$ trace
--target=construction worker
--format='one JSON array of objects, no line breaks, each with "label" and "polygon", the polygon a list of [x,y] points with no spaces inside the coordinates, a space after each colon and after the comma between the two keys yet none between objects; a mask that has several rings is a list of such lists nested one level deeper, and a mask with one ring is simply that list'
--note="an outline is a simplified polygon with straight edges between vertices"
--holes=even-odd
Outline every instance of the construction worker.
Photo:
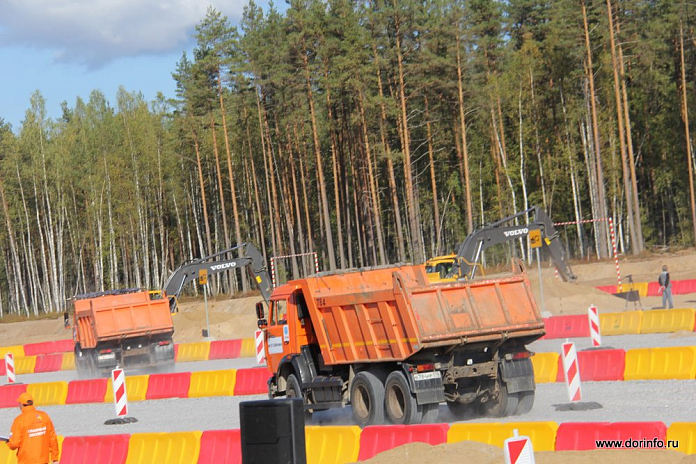
[{"label": "construction worker", "polygon": [[658,282],[660,286],[660,290],[662,293],[662,308],[666,308],[667,302],[669,309],[673,309],[672,292],[672,287],[669,274],[667,265],[663,265],[661,273],[658,278]]},{"label": "construction worker", "polygon": [[33,404],[33,398],[31,394],[25,392],[19,396],[18,401],[21,412],[15,419],[12,425],[8,445],[11,450],[17,450],[18,464],[57,464],[60,458],[57,438],[53,424],[49,416],[44,412],[36,410]]}]

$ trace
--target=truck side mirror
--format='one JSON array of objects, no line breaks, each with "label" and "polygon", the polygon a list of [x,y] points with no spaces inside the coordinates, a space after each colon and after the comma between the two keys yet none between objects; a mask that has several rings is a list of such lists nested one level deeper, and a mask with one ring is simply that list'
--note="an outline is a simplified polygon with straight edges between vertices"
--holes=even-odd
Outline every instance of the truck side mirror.
[{"label": "truck side mirror", "polygon": [[261,329],[267,326],[268,325],[266,319],[258,319],[257,324],[258,328]]},{"label": "truck side mirror", "polygon": [[256,307],[256,311],[257,319],[264,319],[264,310],[263,303],[261,302],[257,302]]}]

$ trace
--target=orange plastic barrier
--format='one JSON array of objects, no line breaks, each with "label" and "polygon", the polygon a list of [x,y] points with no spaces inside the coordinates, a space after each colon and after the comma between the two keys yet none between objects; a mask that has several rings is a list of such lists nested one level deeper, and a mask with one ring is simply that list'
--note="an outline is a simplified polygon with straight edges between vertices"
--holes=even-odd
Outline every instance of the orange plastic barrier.
[{"label": "orange plastic barrier", "polygon": [[239,428],[232,430],[204,431],[200,439],[200,452],[197,464],[216,464],[220,463],[233,464],[242,464],[241,447],[241,437]]},{"label": "orange plastic barrier", "polygon": [[58,381],[52,382],[29,384],[26,391],[34,397],[34,404],[38,406],[57,405],[64,405],[66,400],[68,389],[68,383],[64,381]]},{"label": "orange plastic barrier", "polygon": [[475,441],[485,443],[496,446],[502,447],[505,439],[512,437],[516,428],[521,436],[529,436],[532,442],[535,451],[553,451],[555,446],[556,432],[558,425],[554,422],[521,422],[499,423],[460,423],[452,424],[448,432],[448,443],[453,443],[461,441]]},{"label": "orange plastic barrier", "polygon": [[686,454],[696,454],[696,422],[674,422],[668,427],[666,438],[667,440],[678,441],[679,446],[678,446],[677,450]]},{"label": "orange plastic barrier", "polygon": [[63,361],[61,366],[61,370],[75,370],[75,356],[73,352],[65,352],[67,353],[63,353]]},{"label": "orange plastic barrier", "polygon": [[16,451],[14,450],[10,450],[5,442],[0,442],[0,464],[17,464]]},{"label": "orange plastic barrier", "polygon": [[589,323],[587,315],[566,315],[564,316],[554,316],[544,319],[546,334],[543,338],[546,339],[568,338],[581,337],[590,337],[589,327]]},{"label": "orange plastic barrier", "polygon": [[[611,350],[604,350],[582,351],[577,352],[581,381],[614,381],[623,380],[625,364],[625,351],[621,349],[613,349]],[[565,382],[562,364],[562,360],[559,355],[558,366],[557,382]]]},{"label": "orange plastic barrier", "polygon": [[36,362],[36,356],[25,356],[23,357],[15,357],[15,371],[17,375],[26,374],[33,374]]},{"label": "orange plastic barrier", "polygon": [[419,425],[399,425],[369,426],[363,429],[360,436],[360,447],[358,460],[363,461],[371,458],[379,453],[408,443],[417,442],[427,443],[431,445],[441,444],[447,442],[448,424],[421,424]]},{"label": "orange plastic barrier", "polygon": [[626,357],[624,375],[625,380],[695,379],[696,375],[696,347],[675,347],[631,349],[626,352]]},{"label": "orange plastic barrier", "polygon": [[15,384],[13,385],[6,385],[0,386],[0,408],[17,407],[18,403],[17,402],[18,397],[23,393],[27,391],[27,384]]},{"label": "orange plastic barrier", "polygon": [[65,340],[64,340],[34,343],[24,345],[24,356],[34,356],[69,352],[74,350],[74,341],[70,338]]},{"label": "orange plastic barrier", "polygon": [[87,380],[79,380],[68,382],[68,394],[66,400],[66,404],[102,403],[104,400],[107,388],[107,382],[111,381],[107,379],[91,379]]},{"label": "orange plastic barrier", "polygon": [[38,355],[36,358],[36,363],[34,369],[34,373],[39,373],[60,371],[62,366],[63,358],[63,353],[56,354],[52,354]]},{"label": "orange plastic barrier", "polygon": [[244,395],[263,394],[268,392],[268,386],[267,382],[271,375],[266,367],[261,368],[238,369],[236,375],[236,381],[234,391],[234,396]]},{"label": "orange plastic barrier", "polygon": [[74,351],[74,340],[70,339],[65,339],[63,340],[59,340],[54,342],[54,347],[55,353],[65,353]]},{"label": "orange plastic barrier", "polygon": [[674,281],[674,286],[673,291],[675,295],[681,295],[693,293],[696,293],[696,279],[690,279],[684,280]]},{"label": "orange plastic barrier", "polygon": [[191,432],[155,433],[136,433],[130,436],[127,464],[187,464],[196,463],[199,457],[201,432],[196,430]]},{"label": "orange plastic barrier", "polygon": [[305,428],[307,464],[343,464],[357,462],[359,453],[361,429],[357,426],[306,426]]},{"label": "orange plastic barrier", "polygon": [[222,359],[231,359],[238,358],[240,354],[242,343],[242,339],[237,339],[235,340],[228,340],[212,341],[210,344],[209,360]]},{"label": "orange plastic barrier", "polygon": [[585,423],[564,423],[559,426],[556,436],[556,451],[575,450],[589,450],[596,449],[595,440],[639,440],[643,439],[650,440],[657,438],[661,440],[665,439],[667,431],[666,425],[661,422],[640,422],[594,423],[589,422]]},{"label": "orange plastic barrier", "polygon": [[5,376],[6,374],[5,362],[4,358],[2,359],[0,359],[0,376]]},{"label": "orange plastic barrier", "polygon": [[560,354],[553,352],[549,352],[547,353],[535,353],[532,359],[533,368],[536,383],[544,383],[555,382],[557,378]]},{"label": "orange plastic barrier", "polygon": [[191,375],[190,371],[181,373],[161,374],[150,375],[147,388],[146,399],[180,398],[184,398],[188,397]]},{"label": "orange plastic barrier", "polygon": [[193,372],[191,374],[190,384],[188,394],[188,398],[200,397],[223,396],[232,396],[234,392],[236,374],[236,370],[231,369],[229,370],[203,371]]},{"label": "orange plastic barrier", "polygon": [[127,458],[130,435],[126,434],[120,434],[118,435],[86,436],[69,436],[64,438],[61,450],[60,464],[91,464],[95,463],[104,464],[124,464]]}]

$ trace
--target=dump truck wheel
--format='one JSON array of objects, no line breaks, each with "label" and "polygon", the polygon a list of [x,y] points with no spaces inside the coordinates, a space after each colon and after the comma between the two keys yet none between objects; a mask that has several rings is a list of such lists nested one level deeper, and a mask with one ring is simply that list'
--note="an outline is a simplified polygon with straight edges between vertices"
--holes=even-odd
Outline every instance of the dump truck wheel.
[{"label": "dump truck wheel", "polygon": [[407,380],[404,374],[400,371],[393,371],[387,378],[385,385],[385,407],[386,415],[393,424],[415,424],[420,423],[422,416],[423,408],[418,406],[416,399],[412,394]]},{"label": "dump truck wheel", "polygon": [[385,418],[384,407],[385,387],[375,375],[367,371],[363,371],[356,374],[351,385],[351,391],[350,393],[353,417],[355,422],[362,427],[369,425],[375,425],[384,423]]},{"label": "dump truck wheel", "polygon": [[421,423],[424,424],[434,423],[437,422],[439,414],[439,403],[431,403],[429,404],[421,405],[422,410],[422,414]]},{"label": "dump truck wheel", "polygon": [[501,382],[498,398],[489,400],[489,401],[482,404],[483,412],[490,417],[505,417],[514,415],[518,405],[518,396],[515,394],[509,394],[508,392],[506,383]]},{"label": "dump truck wheel", "polygon": [[[300,384],[297,378],[294,374],[290,374],[287,379],[286,384],[286,398],[295,398],[303,400],[303,406],[304,404],[304,399],[301,388]],[[305,409],[304,416],[305,423],[311,422],[312,416],[311,412]]]},{"label": "dump truck wheel", "polygon": [[526,414],[530,412],[533,406],[535,398],[535,391],[524,391],[516,393],[515,395],[518,396],[518,404],[514,415],[521,415]]}]

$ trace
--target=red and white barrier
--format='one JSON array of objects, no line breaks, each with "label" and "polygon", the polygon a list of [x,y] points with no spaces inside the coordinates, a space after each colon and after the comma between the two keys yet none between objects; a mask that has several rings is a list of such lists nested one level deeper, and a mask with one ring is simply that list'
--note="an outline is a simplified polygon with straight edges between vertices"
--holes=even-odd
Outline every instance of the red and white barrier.
[{"label": "red and white barrier", "polygon": [[7,353],[5,356],[5,361],[7,380],[7,384],[12,384],[16,381],[14,361],[14,357],[12,353]]},{"label": "red and white barrier", "polygon": [[588,308],[588,314],[590,333],[593,347],[597,347],[601,345],[601,339],[600,322],[598,310],[596,306],[593,305]]},{"label": "red and white barrier", "polygon": [[517,429],[514,429],[514,437],[509,438],[504,441],[504,454],[505,464],[535,464],[535,460],[532,442],[528,436],[519,436]]},{"label": "red and white barrier", "polygon": [[570,342],[562,344],[562,352],[561,354],[565,380],[568,391],[569,400],[573,402],[581,400],[581,382],[577,354],[574,343]]},{"label": "red and white barrier", "polygon": [[262,330],[256,330],[255,333],[256,360],[257,364],[264,364],[266,360],[265,357],[264,340],[265,332]]},{"label": "red and white barrier", "polygon": [[123,369],[114,369],[112,372],[112,382],[114,397],[115,408],[117,417],[124,417],[128,415],[128,408],[125,377],[125,373]]}]

